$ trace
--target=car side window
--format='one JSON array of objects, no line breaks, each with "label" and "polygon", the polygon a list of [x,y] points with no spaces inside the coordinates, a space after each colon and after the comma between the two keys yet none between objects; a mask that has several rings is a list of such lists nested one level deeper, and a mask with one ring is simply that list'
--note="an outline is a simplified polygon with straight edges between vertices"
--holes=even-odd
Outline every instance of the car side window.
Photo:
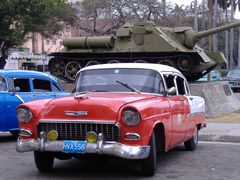
[{"label": "car side window", "polygon": [[27,78],[14,78],[13,81],[14,90],[17,92],[29,92],[31,91],[30,86],[29,79]]},{"label": "car side window", "polygon": [[56,92],[61,92],[60,88],[54,83],[53,84],[53,91]]},{"label": "car side window", "polygon": [[0,77],[0,91],[3,92],[7,91],[7,83],[5,78],[1,76]]},{"label": "car side window", "polygon": [[[164,79],[166,84],[166,88],[169,89],[173,87],[177,88],[176,87],[174,82],[175,80],[175,76],[170,74],[164,74]],[[172,95],[176,95],[176,93],[174,94],[170,94]]]},{"label": "car side window", "polygon": [[185,82],[183,78],[179,76],[177,76],[176,79],[177,89],[178,95],[186,95],[187,93],[186,94]]},{"label": "car side window", "polygon": [[47,80],[37,79],[33,79],[32,82],[33,80],[33,84],[34,92],[49,92],[53,91],[51,89],[51,82]]}]

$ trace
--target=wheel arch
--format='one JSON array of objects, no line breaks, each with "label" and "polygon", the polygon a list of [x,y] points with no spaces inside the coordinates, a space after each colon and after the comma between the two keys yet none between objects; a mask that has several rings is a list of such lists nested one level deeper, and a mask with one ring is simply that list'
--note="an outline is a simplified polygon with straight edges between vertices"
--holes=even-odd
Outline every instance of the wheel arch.
[{"label": "wheel arch", "polygon": [[165,132],[164,125],[163,123],[159,123],[157,124],[156,124],[153,130],[153,131],[155,135],[156,143],[157,153],[160,154],[164,153],[165,151]]},{"label": "wheel arch", "polygon": [[197,123],[199,124],[196,124],[197,128],[197,130],[200,130],[202,128],[202,124],[201,123]]}]

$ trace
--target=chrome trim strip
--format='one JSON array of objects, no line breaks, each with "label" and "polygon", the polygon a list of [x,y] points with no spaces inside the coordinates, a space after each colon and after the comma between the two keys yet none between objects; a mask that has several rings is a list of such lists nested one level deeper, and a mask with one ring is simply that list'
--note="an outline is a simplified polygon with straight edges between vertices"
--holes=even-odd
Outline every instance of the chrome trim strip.
[{"label": "chrome trim strip", "polygon": [[[98,138],[101,140],[99,140],[95,143],[87,143],[85,151],[85,153],[98,154],[103,154],[110,155],[127,159],[144,159],[148,157],[150,152],[150,146],[133,146],[122,144],[117,142],[113,142],[109,143],[110,142],[104,141],[104,138]],[[40,140],[33,139],[23,140],[18,139],[16,146],[16,150],[19,152],[36,151],[41,151],[46,152],[44,151],[59,152],[63,152],[63,147],[64,141],[47,141],[43,131],[42,133],[41,131],[42,135]]]},{"label": "chrome trim strip", "polygon": [[114,124],[117,122],[113,120],[110,121],[106,120],[90,120],[74,119],[75,120],[69,119],[61,119],[63,120],[59,119],[40,119],[38,123],[83,123],[98,124]]},{"label": "chrome trim strip", "polygon": [[[20,129],[19,132],[19,136],[26,137],[32,136],[32,132],[26,129]],[[20,133],[23,131],[29,134],[30,135],[22,134]]]},{"label": "chrome trim strip", "polygon": [[24,103],[24,100],[17,94],[15,94],[16,97],[23,103]]},{"label": "chrome trim strip", "polygon": [[[139,134],[137,133],[127,133],[124,135],[124,140],[134,140],[132,141],[140,140],[141,139]],[[137,137],[137,139],[129,139],[125,138],[125,136],[129,136],[127,135],[133,135]]]},{"label": "chrome trim strip", "polygon": [[88,112],[86,111],[66,111],[63,113],[67,116],[72,116],[76,117],[80,116],[83,117],[88,115]]}]

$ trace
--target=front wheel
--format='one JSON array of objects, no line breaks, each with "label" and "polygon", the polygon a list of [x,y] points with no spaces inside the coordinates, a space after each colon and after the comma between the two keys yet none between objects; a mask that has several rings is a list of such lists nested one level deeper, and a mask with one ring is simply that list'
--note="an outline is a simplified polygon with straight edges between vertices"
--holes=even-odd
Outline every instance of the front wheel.
[{"label": "front wheel", "polygon": [[34,156],[35,164],[37,168],[40,172],[44,172],[49,171],[52,169],[54,161],[54,155],[53,157],[52,153],[48,152],[44,152],[34,151]]},{"label": "front wheel", "polygon": [[150,152],[149,156],[145,159],[144,158],[141,162],[141,171],[143,175],[148,176],[153,176],[155,174],[157,163],[157,157],[156,146],[156,142],[154,132],[153,133],[151,136],[149,144],[150,146]]},{"label": "front wheel", "polygon": [[190,139],[185,142],[184,141],[185,149],[191,151],[195,150],[198,143],[198,129],[196,125],[195,130],[193,136],[190,138],[192,139]]}]

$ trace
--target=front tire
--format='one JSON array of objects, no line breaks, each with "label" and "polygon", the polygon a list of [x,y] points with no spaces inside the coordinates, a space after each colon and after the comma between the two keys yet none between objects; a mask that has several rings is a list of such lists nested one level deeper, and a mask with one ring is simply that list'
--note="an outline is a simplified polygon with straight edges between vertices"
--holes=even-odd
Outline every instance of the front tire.
[{"label": "front tire", "polygon": [[52,153],[48,152],[44,152],[34,151],[34,156],[35,164],[37,168],[40,172],[46,172],[51,170],[53,166],[54,160],[54,155],[53,157]]},{"label": "front tire", "polygon": [[141,162],[141,171],[143,175],[148,176],[153,176],[155,174],[157,163],[157,158],[156,145],[156,141],[155,136],[153,131],[153,135],[152,133],[149,143],[150,147],[150,152],[149,156],[145,159],[144,158]]},{"label": "front tire", "polygon": [[195,130],[193,136],[190,138],[192,139],[190,139],[185,142],[184,141],[185,148],[186,150],[191,151],[195,150],[197,146],[198,142],[198,129],[196,125]]}]

